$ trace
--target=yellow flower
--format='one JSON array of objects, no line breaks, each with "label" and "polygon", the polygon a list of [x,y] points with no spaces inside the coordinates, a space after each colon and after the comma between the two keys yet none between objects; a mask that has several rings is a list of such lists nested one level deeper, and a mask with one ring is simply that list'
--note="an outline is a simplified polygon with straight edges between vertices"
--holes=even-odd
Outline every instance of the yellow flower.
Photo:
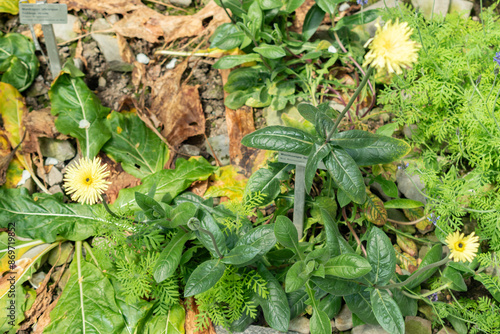
[{"label": "yellow flower", "polygon": [[369,45],[370,50],[365,56],[364,67],[371,65],[376,68],[379,73],[393,73],[402,74],[402,68],[410,68],[411,64],[417,61],[420,45],[410,39],[413,29],[409,28],[406,22],[400,24],[398,20],[394,23],[388,21],[382,29],[377,22],[377,30],[374,37],[365,44],[365,48]]},{"label": "yellow flower", "polygon": [[107,190],[109,182],[105,180],[105,177],[109,176],[109,171],[106,171],[107,164],[101,165],[101,158],[95,158],[91,160],[88,158],[81,158],[77,163],[67,168],[64,179],[64,187],[67,193],[71,195],[71,199],[78,202],[91,205],[97,203],[101,198],[101,194]]},{"label": "yellow flower", "polygon": [[450,254],[449,258],[456,262],[472,262],[478,250],[479,244],[479,237],[474,235],[473,231],[469,236],[465,237],[463,233],[459,233],[457,230],[453,234],[449,234],[446,238],[446,242],[450,250]]}]

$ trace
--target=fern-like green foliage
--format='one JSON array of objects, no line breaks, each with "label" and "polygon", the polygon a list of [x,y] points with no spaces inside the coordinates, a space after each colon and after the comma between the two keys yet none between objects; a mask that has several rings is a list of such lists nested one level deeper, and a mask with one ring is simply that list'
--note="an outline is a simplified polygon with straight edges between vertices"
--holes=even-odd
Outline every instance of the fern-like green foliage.
[{"label": "fern-like green foliage", "polygon": [[477,301],[469,298],[460,298],[457,303],[450,304],[440,303],[435,304],[438,315],[441,318],[452,316],[463,321],[467,326],[469,334],[483,333],[494,334],[500,334],[500,307],[492,300],[486,297],[479,297]]},{"label": "fern-like green foliage", "polygon": [[222,277],[215,286],[203,293],[196,296],[199,313],[197,316],[197,328],[200,330],[208,327],[210,319],[216,325],[220,325],[228,328],[235,321],[245,314],[251,318],[255,318],[257,314],[257,306],[252,300],[252,294],[256,293],[263,298],[267,298],[268,292],[264,279],[255,271],[248,269],[243,269],[228,265]]}]

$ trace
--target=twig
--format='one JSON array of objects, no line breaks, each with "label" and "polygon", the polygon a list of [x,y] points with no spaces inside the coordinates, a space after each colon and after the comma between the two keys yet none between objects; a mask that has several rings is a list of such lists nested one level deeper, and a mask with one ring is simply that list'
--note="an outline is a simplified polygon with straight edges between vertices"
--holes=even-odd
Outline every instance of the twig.
[{"label": "twig", "polygon": [[404,222],[395,220],[388,218],[387,217],[387,221],[398,224],[399,225],[413,225],[417,224],[422,221],[424,221],[427,217],[427,215],[416,220],[408,222]]},{"label": "twig", "polygon": [[205,133],[204,135],[205,139],[210,149],[211,150],[215,160],[218,167],[221,167],[222,165],[220,161],[217,157],[214,150],[207,137]]},{"label": "twig", "polygon": [[342,208],[342,214],[351,233],[354,237],[358,245],[361,249],[366,258],[367,254],[367,253],[357,234],[354,230],[352,226],[348,220],[345,209],[345,208],[346,207]]},{"label": "twig", "polygon": [[92,34],[104,33],[109,32],[114,32],[114,29],[104,29],[106,30],[102,30],[94,31],[84,34],[72,39],[56,44],[59,46],[63,45],[68,44],[86,37]]}]

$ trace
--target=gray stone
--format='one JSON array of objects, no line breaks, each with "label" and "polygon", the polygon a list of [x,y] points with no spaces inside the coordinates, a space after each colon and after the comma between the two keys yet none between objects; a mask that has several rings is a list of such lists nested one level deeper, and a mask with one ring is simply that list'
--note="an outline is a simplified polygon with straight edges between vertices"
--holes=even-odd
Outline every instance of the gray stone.
[{"label": "gray stone", "polygon": [[[61,248],[59,251],[59,247],[56,247],[49,252],[48,259],[48,263],[52,266],[60,266],[64,264],[71,253],[73,249],[73,246],[71,242],[66,242],[61,244]],[[70,258],[68,262],[70,262],[72,258]]]},{"label": "gray stone", "polygon": [[335,317],[335,327],[340,331],[345,331],[351,329],[353,326],[352,313],[347,306],[348,305],[344,305],[341,310],[339,314]]},{"label": "gray stone", "polygon": [[449,11],[449,13],[455,13],[453,12],[463,13],[463,17],[466,18],[470,17],[471,11],[473,7],[473,2],[464,0],[451,0]]},{"label": "gray stone", "polygon": [[73,58],[73,62],[75,66],[76,67],[81,71],[85,70],[84,69],[84,65],[83,61],[79,58]]},{"label": "gray stone", "polygon": [[77,156],[69,162],[62,170],[62,173],[65,174],[68,167],[71,166],[75,165],[79,160],[80,158],[80,156]]},{"label": "gray stone", "polygon": [[63,176],[61,172],[55,167],[53,166],[47,174],[47,184],[48,182],[49,186],[53,186],[62,182],[63,180]]},{"label": "gray stone", "polygon": [[192,4],[192,0],[170,0],[170,3],[175,6],[183,7],[187,7]]},{"label": "gray stone", "polygon": [[420,180],[419,175],[415,174],[410,176],[403,170],[398,170],[396,175],[399,192],[400,191],[406,196],[404,197],[414,200],[420,201],[425,204],[427,199],[419,192],[423,192],[425,186]]},{"label": "gray stone", "polygon": [[199,148],[196,146],[188,144],[185,144],[179,148],[179,153],[184,154],[188,156],[199,156],[200,154],[200,148]]},{"label": "gray stone", "polygon": [[309,323],[310,325],[310,320],[303,316],[301,316],[291,320],[289,324],[289,328],[287,328],[291,331],[294,331],[303,334],[309,334],[310,332]]},{"label": "gray stone", "polygon": [[51,157],[56,159],[60,161],[65,161],[71,159],[75,156],[76,152],[74,148],[69,141],[42,137],[39,138],[40,148],[41,152],[44,157]]},{"label": "gray stone", "polygon": [[52,157],[47,157],[44,164],[45,166],[50,165],[57,165],[59,162],[60,161]]},{"label": "gray stone", "polygon": [[432,323],[428,320],[424,319],[420,317],[412,316],[407,316],[405,319],[405,333],[408,334],[432,334]]},{"label": "gray stone", "polygon": [[53,186],[48,189],[49,193],[54,194],[58,193],[62,193],[62,189],[60,185],[55,185]]},{"label": "gray stone", "polygon": [[[209,137],[208,140],[214,151],[217,157],[223,166],[230,164],[229,145],[229,137],[226,135],[218,135],[220,136]],[[210,148],[208,144],[206,144],[207,150],[208,153],[213,156],[212,150]]]},{"label": "gray stone", "polygon": [[37,289],[42,282],[45,278],[47,274],[45,272],[41,271],[36,273],[29,279],[29,281],[34,289]]},{"label": "gray stone", "polygon": [[136,55],[136,60],[140,63],[145,64],[149,64],[150,60],[148,56],[143,53],[140,53]]},{"label": "gray stone", "polygon": [[[111,70],[116,71],[125,71],[132,65],[126,63],[123,61],[120,53],[120,49],[117,38],[111,33],[92,33],[91,35],[93,39],[97,42],[98,46],[106,61]],[[113,27],[103,18],[96,20],[92,26],[92,32],[110,29]]]},{"label": "gray stone", "polygon": [[456,331],[450,328],[445,326],[446,327],[444,327],[438,332],[436,333],[439,334],[459,334]]},{"label": "gray stone", "polygon": [[79,35],[74,30],[74,28],[79,29],[81,28],[81,24],[77,16],[69,14],[67,16],[68,20],[66,24],[54,24],[53,27],[55,36],[58,43],[64,42],[77,37]]},{"label": "gray stone", "polygon": [[366,324],[364,325],[355,327],[351,332],[351,334],[390,334],[381,327],[382,326],[376,325]]},{"label": "gray stone", "polygon": [[[283,334],[283,332],[280,332],[271,328],[252,325],[251,325],[243,332],[232,332],[232,334],[244,333],[245,334]],[[215,330],[217,334],[231,334],[227,330],[220,326],[215,326]],[[289,331],[288,334],[296,334],[296,332]]]},{"label": "gray stone", "polygon": [[[377,2],[368,6],[366,6],[360,11],[362,12],[375,9],[382,9],[395,7],[402,1],[398,0],[381,0]],[[363,30],[364,30],[369,33],[370,36],[373,37],[377,29],[375,25],[378,21],[382,27],[384,23],[379,17],[373,21],[363,25]]]},{"label": "gray stone", "polygon": [[107,83],[105,78],[103,77],[99,77],[98,82],[98,86],[102,88],[106,87],[106,83]]},{"label": "gray stone", "polygon": [[450,7],[450,0],[412,0],[412,5],[416,8],[418,8],[425,18],[429,19],[432,17],[436,17],[437,14],[443,17],[447,14]]}]

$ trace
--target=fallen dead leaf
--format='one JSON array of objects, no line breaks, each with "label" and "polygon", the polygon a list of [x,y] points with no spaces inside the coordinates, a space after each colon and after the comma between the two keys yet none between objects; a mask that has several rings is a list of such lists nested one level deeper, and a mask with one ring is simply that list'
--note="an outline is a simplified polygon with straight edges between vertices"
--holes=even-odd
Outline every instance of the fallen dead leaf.
[{"label": "fallen dead leaf", "polygon": [[[43,36],[43,33],[41,24],[35,24],[34,27],[35,34],[37,39],[38,39]],[[20,33],[23,35],[33,40],[33,36],[31,32],[32,31],[28,29]]]},{"label": "fallen dead leaf", "polygon": [[208,180],[198,181],[194,181],[189,190],[193,193],[201,197],[203,197],[205,193],[207,190],[209,181]]},{"label": "fallen dead leaf", "polygon": [[117,40],[121,57],[123,61],[130,64],[134,62],[135,58],[133,53],[126,39],[122,36],[118,34],[117,35]]},{"label": "fallen dead leaf", "polygon": [[185,334],[216,334],[215,330],[211,321],[209,319],[209,328],[202,330],[197,331],[196,321],[196,317],[199,312],[194,298],[190,296],[189,300],[184,301],[184,306],[186,314],[185,319]]},{"label": "fallen dead leaf", "polygon": [[69,138],[65,135],[61,134],[57,129],[54,122],[55,122],[56,117],[52,115],[50,111],[50,107],[42,109],[33,111],[24,115],[23,119],[23,123],[25,127],[29,134],[38,137],[42,137],[55,138],[61,140],[65,140]]},{"label": "fallen dead leaf", "polygon": [[124,171],[120,164],[115,162],[107,156],[101,152],[100,156],[103,162],[107,164],[107,169],[110,173],[110,175],[107,179],[110,183],[106,192],[105,193],[109,204],[111,204],[115,201],[118,196],[118,194],[121,189],[133,187],[141,184],[141,180],[131,175]]},{"label": "fallen dead leaf", "polygon": [[56,3],[67,4],[69,10],[79,10],[86,9],[94,11],[101,13],[114,14],[123,14],[135,10],[144,8],[148,8],[139,0],[72,0],[48,0],[48,3]]},{"label": "fallen dead leaf", "polygon": [[86,59],[83,55],[83,44],[81,39],[79,40],[78,41],[77,46],[75,50],[75,59],[80,59],[83,63],[87,69],[88,64]]},{"label": "fallen dead leaf", "polygon": [[[169,16],[163,15],[145,6],[129,14],[124,15],[124,18],[114,24],[113,29],[118,33],[126,37],[135,37],[144,39],[152,43],[158,42],[160,37],[165,36],[165,43],[168,43],[179,38],[193,36],[197,36],[203,33],[210,34],[217,27],[221,24],[230,21],[223,9],[217,5],[214,1],[210,1],[204,8],[194,15],[186,16]],[[211,19],[206,28],[203,24]]]}]

